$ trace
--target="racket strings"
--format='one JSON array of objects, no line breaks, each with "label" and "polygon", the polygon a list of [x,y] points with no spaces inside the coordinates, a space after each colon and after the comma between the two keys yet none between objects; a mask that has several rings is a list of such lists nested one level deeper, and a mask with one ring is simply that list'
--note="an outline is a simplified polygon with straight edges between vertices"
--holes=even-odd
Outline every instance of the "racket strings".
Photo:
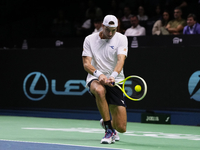
[{"label": "racket strings", "polygon": [[[144,88],[144,83],[142,82],[143,81],[137,78],[129,78],[124,84],[126,94],[131,98],[135,99],[139,99],[143,96],[145,87]],[[141,91],[139,91],[139,92],[135,90],[135,86],[137,85],[140,85],[141,87]]]}]

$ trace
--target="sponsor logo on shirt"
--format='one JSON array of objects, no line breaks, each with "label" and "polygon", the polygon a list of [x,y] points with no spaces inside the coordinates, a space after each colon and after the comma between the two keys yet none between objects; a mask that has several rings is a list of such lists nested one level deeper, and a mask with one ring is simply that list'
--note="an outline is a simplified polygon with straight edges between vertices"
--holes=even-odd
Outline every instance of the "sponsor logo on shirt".
[{"label": "sponsor logo on shirt", "polygon": [[114,49],[114,46],[109,46],[113,49]]}]

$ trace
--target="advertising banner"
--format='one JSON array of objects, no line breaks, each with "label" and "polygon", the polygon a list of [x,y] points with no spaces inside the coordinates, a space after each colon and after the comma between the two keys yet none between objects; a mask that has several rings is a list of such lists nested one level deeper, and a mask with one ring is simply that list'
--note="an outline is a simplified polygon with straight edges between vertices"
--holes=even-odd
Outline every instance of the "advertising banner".
[{"label": "advertising banner", "polygon": [[[0,108],[14,108],[18,109],[22,108],[51,109],[67,109],[90,110],[97,110],[95,99],[90,95],[85,87],[85,81],[87,74],[83,67],[81,54],[83,49],[75,48],[67,48],[65,49],[46,49],[24,50],[1,50],[0,53],[1,65],[0,83],[1,96],[0,94],[1,103]],[[142,100],[137,102],[126,99],[127,109],[164,110],[182,110],[193,111],[200,110],[200,72],[199,49],[194,47],[192,48],[183,47],[169,48],[131,48],[130,46],[128,56],[125,63],[124,70],[126,76],[133,75],[138,75],[145,79],[148,88],[146,97]]]}]

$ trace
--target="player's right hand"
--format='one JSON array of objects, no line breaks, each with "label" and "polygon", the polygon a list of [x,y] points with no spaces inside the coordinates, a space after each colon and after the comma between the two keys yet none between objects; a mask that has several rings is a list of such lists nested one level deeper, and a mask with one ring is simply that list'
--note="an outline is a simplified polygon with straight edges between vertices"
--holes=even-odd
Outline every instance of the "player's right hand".
[{"label": "player's right hand", "polygon": [[100,84],[104,85],[107,84],[107,80],[108,80],[106,76],[103,74],[101,74],[98,79],[100,83]]}]

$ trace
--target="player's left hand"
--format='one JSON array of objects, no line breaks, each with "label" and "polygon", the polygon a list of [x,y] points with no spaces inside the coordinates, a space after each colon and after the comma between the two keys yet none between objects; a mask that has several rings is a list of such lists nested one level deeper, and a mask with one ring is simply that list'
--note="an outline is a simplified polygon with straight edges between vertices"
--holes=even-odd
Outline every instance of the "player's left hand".
[{"label": "player's left hand", "polygon": [[115,86],[112,84],[115,83],[115,79],[111,76],[111,78],[110,76],[106,83],[106,85],[110,86],[111,87]]}]

